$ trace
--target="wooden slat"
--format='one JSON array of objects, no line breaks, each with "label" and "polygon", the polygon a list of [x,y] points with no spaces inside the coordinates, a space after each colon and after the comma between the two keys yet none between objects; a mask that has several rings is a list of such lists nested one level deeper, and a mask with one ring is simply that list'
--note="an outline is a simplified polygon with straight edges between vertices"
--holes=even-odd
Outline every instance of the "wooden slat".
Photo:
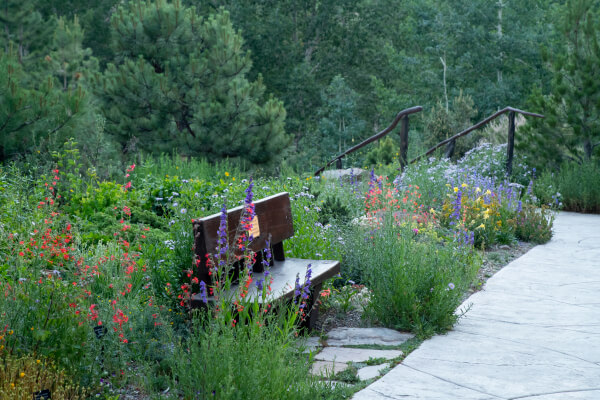
[{"label": "wooden slat", "polygon": [[[307,267],[310,263],[312,272],[311,283],[311,287],[315,287],[319,286],[326,280],[333,277],[340,272],[340,265],[339,261],[327,260],[312,260],[292,258],[288,258],[283,262],[275,262],[273,267],[269,268],[270,276],[273,278],[272,293],[265,299],[269,302],[279,298],[292,299],[294,295],[296,275],[299,275],[301,284],[303,283]],[[253,282],[247,295],[247,299],[251,300],[257,297],[262,303],[261,293]],[[202,301],[199,295],[192,296],[192,307],[200,307]],[[253,272],[253,279],[254,282],[264,278],[264,273]],[[239,289],[238,285],[232,285],[229,295],[233,295],[235,291]],[[211,296],[208,300],[212,301],[214,300]]]},{"label": "wooden slat", "polygon": [[[291,206],[288,192],[283,192],[254,202],[260,233],[260,236],[254,238],[249,247],[253,251],[257,252],[265,248],[268,239],[273,246],[294,235]],[[221,218],[220,213],[193,221],[194,243],[194,252],[201,261],[200,267],[205,267],[206,255],[216,253],[219,226]],[[244,206],[239,206],[228,211],[227,220],[229,245],[232,250],[235,246],[234,241]],[[208,271],[204,268],[200,268],[198,272],[198,278],[209,283]]]}]

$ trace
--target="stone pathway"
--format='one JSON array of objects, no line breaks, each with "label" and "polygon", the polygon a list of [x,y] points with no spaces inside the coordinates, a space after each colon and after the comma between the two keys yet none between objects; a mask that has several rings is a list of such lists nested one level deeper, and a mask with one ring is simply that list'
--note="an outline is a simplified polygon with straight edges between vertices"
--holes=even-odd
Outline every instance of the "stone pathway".
[{"label": "stone pathway", "polygon": [[534,248],[489,279],[483,291],[477,292],[463,304],[463,308],[471,304],[471,308],[450,333],[427,340],[386,375],[355,395],[354,400],[407,399],[461,399],[486,400],[490,399],[557,400],[600,400],[600,216],[569,213],[560,213],[555,221],[555,236],[548,244]]},{"label": "stone pathway", "polygon": [[305,344],[306,350],[315,353],[314,359],[316,360],[312,366],[312,373],[329,378],[336,374],[345,370],[352,365],[358,369],[358,376],[360,380],[367,380],[379,376],[381,371],[389,368],[389,361],[397,358],[403,355],[402,351],[395,349],[356,348],[347,346],[376,346],[380,347],[387,346],[395,348],[414,336],[412,335],[385,328],[336,328],[327,333],[325,340],[321,340],[317,337],[310,337]]}]

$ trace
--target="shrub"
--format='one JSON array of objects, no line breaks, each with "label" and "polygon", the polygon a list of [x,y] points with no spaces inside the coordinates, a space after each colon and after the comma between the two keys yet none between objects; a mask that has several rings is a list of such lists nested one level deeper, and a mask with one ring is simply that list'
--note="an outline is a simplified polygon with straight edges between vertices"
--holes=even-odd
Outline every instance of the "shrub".
[{"label": "shrub", "polygon": [[530,205],[526,205],[518,215],[515,220],[515,232],[518,239],[528,242],[543,244],[547,242],[551,239],[554,216],[547,206],[543,206],[539,209]]},{"label": "shrub", "polygon": [[0,398],[3,400],[30,400],[34,393],[49,389],[52,399],[59,400],[76,400],[85,398],[85,393],[75,384],[66,375],[65,371],[57,367],[50,361],[43,358],[38,359],[32,355],[17,357],[10,355],[6,355],[0,358]]},{"label": "shrub", "polygon": [[579,164],[573,163],[563,164],[557,177],[559,191],[562,196],[562,200],[565,210],[578,212],[595,213],[600,213],[600,164],[593,160]]},{"label": "shrub", "polygon": [[282,320],[291,317],[284,314],[283,318],[277,319],[272,313],[270,317],[251,318],[245,322],[240,321],[234,326],[225,324],[223,320],[205,321],[204,326],[193,333],[188,340],[175,346],[172,369],[173,384],[180,389],[184,399],[262,399],[266,398],[284,399],[344,398],[339,394],[344,390],[339,388],[335,390],[331,385],[310,376],[310,358],[300,352],[294,345],[294,330]]},{"label": "shrub", "polygon": [[371,300],[366,309],[367,314],[387,326],[399,329],[410,330],[424,336],[450,329],[459,317],[455,312],[462,300],[462,294],[474,279],[479,264],[470,246],[442,242],[435,234],[421,233],[418,229],[398,225],[389,214],[378,229],[371,230],[363,227],[355,227],[349,234],[343,268],[355,272],[355,278],[371,289]]}]

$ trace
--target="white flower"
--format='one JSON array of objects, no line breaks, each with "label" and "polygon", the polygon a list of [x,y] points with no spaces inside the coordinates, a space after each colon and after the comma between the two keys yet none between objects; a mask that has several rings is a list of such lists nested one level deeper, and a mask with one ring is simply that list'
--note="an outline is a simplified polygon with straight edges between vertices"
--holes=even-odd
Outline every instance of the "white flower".
[{"label": "white flower", "polygon": [[186,214],[187,210],[184,208],[183,208],[180,210],[181,214]]}]

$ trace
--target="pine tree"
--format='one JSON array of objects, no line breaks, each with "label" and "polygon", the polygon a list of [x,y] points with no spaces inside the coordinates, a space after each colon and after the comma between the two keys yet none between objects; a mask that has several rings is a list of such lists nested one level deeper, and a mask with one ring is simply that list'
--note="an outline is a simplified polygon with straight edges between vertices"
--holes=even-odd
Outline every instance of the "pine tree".
[{"label": "pine tree", "polygon": [[347,84],[341,75],[336,75],[322,94],[323,104],[319,113],[322,117],[319,123],[319,128],[322,135],[322,150],[325,150],[326,157],[329,158],[343,151],[356,140],[357,143],[363,139],[361,134],[364,132],[366,123],[356,115],[357,102],[359,98],[358,94],[351,88]]},{"label": "pine tree", "polygon": [[186,155],[202,155],[213,159],[225,157],[240,157],[255,163],[264,163],[274,158],[288,143],[283,131],[285,111],[281,102],[271,98],[263,102],[265,89],[260,76],[252,83],[245,78],[251,66],[249,53],[243,50],[243,40],[231,24],[228,13],[222,10],[203,19],[193,7],[184,7],[179,0],[170,1],[156,0],[152,1],[134,1],[120,7],[112,16],[112,48],[116,56],[115,61],[97,81],[100,95],[105,99],[106,130],[119,138],[125,151],[140,149],[152,152],[170,151],[175,148]]},{"label": "pine tree", "polygon": [[54,78],[50,76],[39,83],[34,85],[29,75],[19,61],[21,60],[19,53],[10,47],[7,53],[0,51],[0,122],[0,161],[16,157],[35,150],[45,151],[63,143],[69,133],[76,131],[79,118],[84,114],[87,98],[82,88],[65,92],[56,88]]},{"label": "pine tree", "polygon": [[532,120],[520,147],[544,154],[547,161],[552,164],[556,164],[565,159],[580,161],[591,158],[596,147],[600,146],[600,46],[598,40],[600,22],[595,0],[571,0],[566,4],[562,24],[563,42],[561,51],[547,52],[544,56],[549,63],[553,76],[550,95],[543,95],[540,90],[534,91],[530,99],[531,107],[546,115],[545,120]]},{"label": "pine tree", "polygon": [[84,31],[79,23],[78,17],[74,15],[72,23],[66,22],[64,17],[58,17],[52,44],[53,49],[45,59],[50,63],[50,68],[61,84],[63,92],[69,89],[76,89],[86,78],[98,71],[98,60],[93,56],[91,48],[83,48]]}]

